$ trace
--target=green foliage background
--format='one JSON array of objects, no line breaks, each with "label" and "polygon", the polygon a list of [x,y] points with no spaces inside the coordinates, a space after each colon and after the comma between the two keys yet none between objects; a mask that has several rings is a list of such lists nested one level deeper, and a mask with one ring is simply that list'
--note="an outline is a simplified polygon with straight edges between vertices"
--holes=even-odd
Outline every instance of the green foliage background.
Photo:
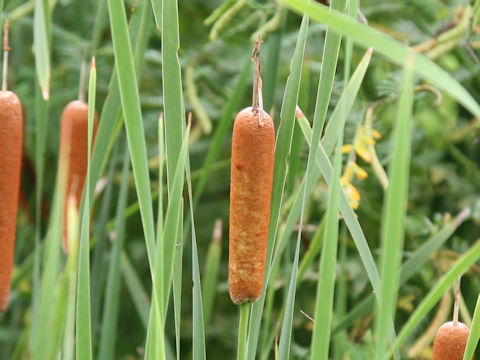
[{"label": "green foliage background", "polygon": [[[191,358],[194,345],[206,348],[207,359],[234,358],[237,346],[238,310],[229,299],[227,278],[228,272],[229,163],[232,125],[235,113],[251,103],[250,56],[256,32],[272,19],[271,28],[263,34],[262,52],[265,107],[274,114],[277,130],[289,75],[294,71],[292,58],[298,41],[301,18],[282,2],[258,0],[226,0],[238,10],[230,17],[205,25],[205,21],[222,3],[202,0],[178,1],[180,47],[179,51],[185,112],[193,112],[188,149],[186,184],[178,199],[171,200],[174,169],[165,174],[165,161],[159,149],[159,118],[167,101],[180,94],[162,94],[162,34],[156,27],[150,1],[111,1],[131,19],[147,5],[143,30],[131,38],[138,73],[137,84],[143,119],[132,117],[132,124],[143,120],[154,219],[159,219],[158,193],[162,194],[161,209],[166,216],[173,200],[181,203],[184,225],[175,229],[176,243],[184,238],[183,263],[174,263],[174,294],[181,305],[181,320],[176,325],[171,299],[165,324],[166,359],[180,347],[179,358]],[[19,214],[11,299],[8,311],[0,316],[0,359],[34,359],[35,297],[51,253],[45,250],[50,226],[55,227],[55,199],[58,159],[60,117],[66,103],[78,97],[81,63],[89,64],[92,56],[96,57],[96,110],[100,115],[109,96],[111,75],[115,73],[115,58],[106,0],[10,1],[3,3],[3,19],[10,19],[10,55],[8,85],[22,100],[25,116],[24,156],[22,178],[22,204]],[[414,79],[411,142],[402,144],[410,148],[411,156],[403,253],[396,254],[405,263],[429,240],[438,238],[438,246],[429,250],[424,259],[414,263],[415,273],[399,287],[394,323],[397,335],[440,278],[471,248],[479,237],[480,203],[479,128],[471,112],[457,102],[459,94],[440,91],[418,73]],[[101,359],[101,338],[104,331],[113,336],[114,353],[104,358],[134,359],[144,357],[152,291],[151,269],[149,265],[133,173],[122,172],[127,144],[123,123],[115,118],[117,136],[111,152],[99,155],[106,166],[101,176],[109,185],[93,200],[89,274],[91,289],[92,357]],[[480,98],[479,65],[476,58],[480,44],[480,33],[477,21],[477,2],[432,0],[427,2],[408,0],[385,2],[362,0],[356,18],[408,47],[438,39],[425,55],[451,75],[477,102]],[[345,223],[340,220],[333,311],[333,327],[330,356],[336,359],[373,359],[376,340],[372,286]],[[281,263],[270,286],[257,349],[258,358],[275,358],[275,336],[280,334],[287,299],[295,294],[288,359],[309,359],[313,324],[307,316],[315,313],[319,260],[317,255],[294,287],[289,288],[298,231],[294,231],[276,260]],[[386,170],[394,157],[393,136],[399,100],[405,69],[375,50],[344,126],[343,143],[352,145],[371,109],[372,127],[382,135],[374,146],[380,163]],[[351,151],[343,156],[342,175],[351,159],[368,173],[368,178],[351,180],[362,197],[356,214],[375,262],[380,265],[382,216],[385,192],[372,165]],[[298,93],[298,103],[307,119],[314,120],[317,91],[324,55],[326,25],[311,20],[308,30]],[[306,173],[309,148],[299,125],[295,125],[279,225],[281,236],[295,196]],[[328,206],[331,191],[322,177],[305,201],[299,256],[301,263],[310,245],[322,236],[320,225]],[[195,205],[193,210],[201,283],[214,278],[212,290],[203,294],[203,303],[211,304],[211,318],[204,318],[205,345],[193,325],[192,275],[196,270],[196,248],[192,259],[190,210],[188,188],[190,184]],[[124,226],[124,248],[118,270],[121,274],[118,296],[118,319],[115,328],[103,329],[108,274],[114,251],[109,237]],[[326,124],[347,85],[346,76],[350,78],[366,50],[354,44],[351,56],[346,43],[347,36],[342,38]],[[478,265],[465,263],[462,281],[461,320],[470,325],[480,289]],[[406,336],[399,350],[400,358],[407,358],[408,349],[427,329],[439,308],[434,301],[426,314]],[[63,252],[53,280],[55,304],[62,304],[62,276],[69,273]],[[49,101],[43,102],[39,85],[47,67],[35,63],[44,55],[50,62]],[[51,353],[65,356],[63,343],[69,335],[57,318],[48,323],[58,329],[60,342]],[[39,35],[33,11],[50,8],[46,18],[45,38]],[[223,220],[221,243],[211,243],[215,219]],[[121,181],[127,181],[127,208],[120,207]],[[205,161],[208,151],[218,145],[219,152],[209,167]],[[167,118],[167,142],[175,141],[181,158],[182,137],[172,140]],[[151,337],[158,339],[159,324],[150,320]],[[431,342],[427,343],[420,358],[431,358]],[[118,98],[113,106],[115,112],[126,111]],[[36,341],[49,341],[45,330]],[[199,179],[206,174],[204,188],[199,188]],[[371,300],[367,306],[356,308],[366,298]],[[129,88],[124,96],[133,96],[135,89]],[[43,272],[34,266],[36,255]],[[466,208],[469,214],[454,218]],[[442,312],[450,319],[451,308]],[[335,155],[327,153],[334,165]],[[178,172],[183,178],[183,165]]]}]

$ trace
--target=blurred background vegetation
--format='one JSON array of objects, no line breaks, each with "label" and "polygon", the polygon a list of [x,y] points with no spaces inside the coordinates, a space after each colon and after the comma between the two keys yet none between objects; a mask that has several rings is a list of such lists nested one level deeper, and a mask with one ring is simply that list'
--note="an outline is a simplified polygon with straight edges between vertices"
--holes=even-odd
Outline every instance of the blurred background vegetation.
[{"label": "blurred background vegetation", "polygon": [[[404,259],[429,238],[444,228],[463,209],[473,205],[473,213],[416,274],[400,290],[396,322],[400,328],[437,278],[479,237],[480,210],[474,210],[480,201],[479,130],[476,120],[453,99],[420,80],[415,83],[411,169]],[[259,30],[263,33],[262,51],[265,107],[273,113],[277,125],[286,81],[301,18],[281,7],[277,2],[265,0],[226,1],[236,8],[235,12],[205,24],[206,19],[221,5],[221,1],[179,0],[180,51],[186,111],[194,113],[190,153],[194,196],[196,183],[203,170],[205,156],[212,143],[212,136],[244,68],[249,67],[252,47]],[[114,67],[114,59],[105,1],[52,0],[51,53],[51,80],[46,143],[42,214],[44,233],[51,208],[58,159],[59,123],[63,107],[78,96],[81,63],[95,54],[97,63],[97,109],[100,113]],[[389,160],[389,149],[402,69],[375,53],[346,125],[345,148],[343,185],[352,190],[351,202],[358,201],[357,215],[374,256],[378,255],[383,188],[379,171],[372,166],[370,145],[374,145],[379,162],[385,168]],[[10,18],[10,43],[9,88],[15,91],[23,102],[26,119],[21,208],[17,236],[14,281],[10,310],[0,317],[0,358],[9,358],[15,349],[30,315],[32,270],[20,275],[18,271],[34,247],[36,174],[34,169],[36,120],[35,99],[37,86],[33,42],[33,1],[5,1],[4,16]],[[360,2],[360,20],[425,54],[445,69],[476,98],[480,99],[479,63],[480,27],[469,32],[472,8],[468,1],[410,0],[383,2],[364,0]],[[208,359],[232,359],[235,353],[238,311],[229,299],[227,279],[230,130],[222,141],[222,146],[195,212],[200,268],[203,276],[215,221],[222,219],[221,258],[211,319],[206,331]],[[157,187],[159,160],[157,138],[158,117],[162,110],[161,41],[152,16],[147,17],[149,34],[139,86],[153,188]],[[117,359],[139,358],[145,341],[145,332],[129,287],[122,278],[116,347]],[[318,266],[316,262],[308,270],[297,291],[291,358],[307,358],[312,322],[297,310],[313,314]],[[312,119],[326,27],[314,22],[309,27],[299,103],[307,118]],[[338,271],[348,287],[343,310],[347,312],[372,292],[371,287],[348,231],[340,231],[342,266]],[[126,253],[143,287],[140,297],[148,298],[150,293],[149,271],[139,212],[133,210],[126,223]],[[343,334],[344,355],[352,359],[371,358],[373,313],[371,309],[355,320]],[[327,206],[328,187],[321,181],[308,201],[302,240],[302,253],[310,244]],[[183,285],[182,348],[190,349],[192,331],[190,263],[186,260]],[[292,238],[277,280],[272,325],[280,312],[286,291],[295,244]],[[297,188],[305,172],[308,148],[296,129],[300,139],[296,162],[287,179],[287,200]],[[465,306],[472,313],[480,287],[478,267],[473,267],[463,279],[462,290]],[[342,44],[330,109],[335,106],[343,88],[343,64],[344,48]],[[113,200],[118,196],[121,169],[121,152],[115,151]],[[435,315],[435,311],[424,319],[407,344],[406,348],[425,332]],[[107,251],[92,278],[105,284],[108,255]],[[251,102],[251,78],[243,89],[238,111]],[[101,317],[97,310],[93,315],[95,350]],[[356,176],[346,173],[348,160],[365,171]],[[131,175],[128,204],[137,202]],[[169,338],[174,339],[173,317],[168,317],[167,328]],[[127,17],[135,11],[136,1],[126,1]],[[357,64],[364,51],[354,47],[353,64]],[[116,200],[109,203],[109,219],[114,219]],[[101,200],[96,200],[93,219],[99,218]],[[428,344],[418,357],[429,358]],[[368,120],[375,132],[364,134]]]}]

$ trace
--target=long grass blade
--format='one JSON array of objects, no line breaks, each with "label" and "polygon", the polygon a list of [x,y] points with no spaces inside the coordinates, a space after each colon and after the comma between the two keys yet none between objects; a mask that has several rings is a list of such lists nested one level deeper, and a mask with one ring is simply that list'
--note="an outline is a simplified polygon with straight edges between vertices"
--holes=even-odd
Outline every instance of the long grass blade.
[{"label": "long grass blade", "polygon": [[63,205],[63,196],[66,186],[68,163],[68,158],[60,158],[59,161],[57,180],[53,202],[53,206],[49,222],[48,229],[45,241],[42,262],[43,267],[38,298],[38,305],[37,318],[32,322],[36,328],[31,332],[34,336],[32,340],[32,357],[41,360],[49,360],[48,351],[53,348],[52,343],[54,339],[49,337],[45,340],[41,334],[50,326],[54,315],[52,305],[55,301],[55,287],[57,283],[60,260],[61,238],[61,221]]},{"label": "long grass blade", "polygon": [[173,271],[173,259],[176,246],[183,246],[183,238],[178,232],[180,222],[182,218],[182,214],[183,202],[182,195],[184,183],[184,176],[188,145],[188,131],[186,131],[183,139],[181,151],[179,155],[172,184],[172,189],[167,207],[163,232],[162,236],[159,240],[156,251],[156,258],[155,262],[156,266],[153,279],[153,295],[148,332],[147,333],[147,349],[146,358],[150,359],[165,358],[164,329],[164,325],[172,281]]},{"label": "long grass blade", "polygon": [[178,51],[180,44],[179,35],[178,12],[178,7],[177,0],[164,0],[162,3],[162,76],[164,107],[164,112],[166,131],[167,165],[167,179],[168,193],[170,194],[172,190],[175,171],[182,144],[182,139],[185,127],[185,118],[181,77],[181,68],[178,57]]},{"label": "long grass blade", "polygon": [[162,30],[162,1],[160,0],[151,0],[154,16],[157,29],[160,31]]},{"label": "long grass blade", "polygon": [[50,84],[50,38],[48,29],[49,25],[48,23],[50,19],[49,12],[49,7],[48,0],[35,0],[34,23],[34,35],[35,57],[35,63],[36,71],[39,83],[42,90],[42,95],[45,100],[49,100]]},{"label": "long grass blade", "polygon": [[124,250],[121,255],[120,263],[122,275],[135,307],[138,315],[141,321],[144,328],[147,329],[149,316],[150,303],[148,295],[142,283],[140,278],[136,272],[134,267]]},{"label": "long grass blade", "polygon": [[192,270],[193,288],[192,292],[193,312],[193,360],[205,360],[206,358],[205,329],[204,322],[204,315],[202,299],[202,290],[198,257],[197,242],[194,218],[194,208],[191,181],[190,162],[187,157],[186,170],[186,175],[189,199],[190,215],[192,234]]},{"label": "long grass blade", "polygon": [[[157,27],[161,28],[163,104],[165,123],[167,164],[167,186],[169,199],[165,222],[165,229],[162,240],[158,242],[158,249],[164,249],[163,257],[160,261],[164,264],[162,281],[166,280],[163,284],[163,294],[160,302],[161,316],[165,321],[172,277],[172,270],[176,269],[173,276],[174,304],[177,350],[177,359],[180,359],[180,326],[181,304],[182,262],[183,250],[183,230],[182,226],[183,208],[169,212],[173,202],[182,203],[181,193],[173,193],[173,189],[183,189],[183,178],[186,154],[180,154],[181,151],[189,152],[181,146],[185,128],[185,117],[182,87],[181,67],[178,56],[178,50],[180,46],[178,8],[178,0],[162,0],[161,14],[159,11],[159,1],[152,1]],[[169,220],[177,218],[175,233]],[[176,160],[183,157],[183,163]]]},{"label": "long grass blade", "polygon": [[145,238],[149,263],[152,270],[154,269],[155,238],[152,199],[150,189],[150,181],[148,169],[146,146],[144,135],[144,130],[138,90],[138,84],[135,70],[130,37],[128,31],[125,10],[123,4],[117,1],[112,0],[108,0],[110,21],[114,51],[116,62],[116,71],[119,85],[122,108],[131,158],[132,167],[134,176]]},{"label": "long grass blade", "polygon": [[467,360],[472,359],[476,348],[480,339],[480,294],[477,298],[476,306],[474,311],[472,323],[470,328],[470,332],[464,353],[463,360]]},{"label": "long grass blade", "polygon": [[[176,243],[173,256],[173,269],[172,278],[173,296],[174,310],[175,330],[176,352],[177,360],[180,360],[181,354],[181,311],[182,303],[181,299],[182,293],[183,259],[183,252],[184,244]],[[177,233],[178,239],[184,239],[184,229],[182,226],[182,220],[184,217],[184,208],[182,202],[182,207],[180,211]]]},{"label": "long grass blade", "polygon": [[[123,122],[120,117],[122,107],[119,87],[116,70],[112,74],[108,91],[109,95],[106,99],[103,105],[96,136],[96,142],[93,149],[90,179],[92,184],[96,184],[104,170],[115,140],[120,132]],[[136,69],[137,77],[140,78],[145,52],[140,50],[146,46],[150,33],[148,17],[149,1],[142,1],[137,4],[136,10],[133,14],[130,22],[129,31],[131,38],[135,39],[133,52]],[[92,195],[95,187],[91,187],[91,193]]]},{"label": "long grass blade", "polygon": [[166,212],[164,232],[161,241],[157,247],[157,262],[155,276],[157,283],[157,295],[161,295],[159,303],[161,306],[161,316],[164,322],[168,304],[173,272],[175,247],[183,246],[183,237],[178,235],[179,223],[182,217],[183,200],[182,195],[184,184],[184,177],[187,154],[188,134],[188,130],[184,136],[181,151],[177,160],[177,164],[172,184],[172,189]]},{"label": "long grass blade", "polygon": [[326,217],[325,230],[323,234],[323,244],[321,255],[319,276],[317,285],[317,289],[315,311],[315,320],[311,344],[312,354],[312,358],[319,359],[328,359],[332,319],[333,315],[333,303],[335,280],[335,272],[337,257],[339,222],[338,218],[339,210],[340,187],[341,159],[341,148],[343,144],[343,128],[340,128],[340,134],[337,141],[337,147],[335,155],[332,183]]},{"label": "long grass blade", "polygon": [[391,320],[394,316],[399,284],[399,271],[402,258],[405,228],[406,208],[408,197],[408,185],[410,162],[410,145],[413,96],[413,57],[408,57],[404,67],[404,73],[393,136],[393,143],[392,160],[389,170],[390,185],[387,191],[383,209],[383,215],[381,237],[381,254],[380,258],[382,283],[378,309],[375,324],[377,339],[375,357],[378,360],[382,358],[386,350]]},{"label": "long grass blade", "polygon": [[89,258],[90,206],[91,201],[90,196],[90,185],[89,171],[91,155],[95,109],[96,83],[96,73],[95,58],[93,58],[90,73],[88,99],[88,137],[87,160],[87,174],[86,178],[83,205],[81,216],[81,220],[78,269],[78,291],[77,302],[76,325],[76,359],[80,360],[87,359],[92,359],[91,311],[90,284],[90,262]]},{"label": "long grass blade", "polygon": [[212,239],[208,249],[203,273],[202,286],[202,301],[205,327],[207,330],[211,318],[215,299],[217,291],[218,280],[221,262],[222,238],[222,220],[218,218],[215,222]]},{"label": "long grass blade", "polygon": [[44,157],[46,145],[47,133],[48,102],[44,100],[41,94],[41,90],[37,79],[35,82],[35,112],[36,116],[35,131],[35,170],[37,179],[37,183],[35,189],[35,242],[34,253],[32,291],[32,338],[36,337],[35,333],[36,329],[35,323],[38,318],[37,314],[40,290],[41,244],[41,233],[42,219],[41,215],[42,205],[42,196],[44,177],[44,172],[45,164]]},{"label": "long grass blade", "polygon": [[115,237],[110,257],[103,315],[99,347],[99,358],[107,360],[114,359],[115,351],[115,342],[118,314],[120,286],[120,269],[121,255],[125,238],[125,220],[123,216],[126,207],[127,201],[130,165],[128,148],[126,146],[123,160],[122,179],[119,193],[115,219],[116,219]]},{"label": "long grass blade", "polygon": [[[91,278],[91,296],[92,330],[92,334],[97,334],[97,330],[100,325],[100,316],[102,300],[102,292],[105,282],[107,272],[107,263],[104,257],[107,244],[107,237],[106,224],[110,216],[110,210],[113,194],[113,180],[115,172],[115,166],[119,147],[117,142],[117,145],[113,151],[114,155],[110,161],[107,178],[107,183],[100,208],[100,213],[94,229],[94,233],[97,239],[97,242],[93,251],[92,270],[91,272],[96,275]],[[97,336],[92,337],[92,345],[95,349],[96,344],[99,340]]]},{"label": "long grass blade", "polygon": [[[68,291],[68,298],[66,302],[66,315],[63,339],[63,359],[68,360],[73,360],[75,357],[75,328],[77,292],[78,271],[79,219],[80,221],[79,213],[77,209],[77,205],[75,201],[70,201],[70,195],[68,199],[67,222],[68,235],[67,233],[69,251],[65,271],[62,287]],[[56,305],[57,313],[61,306]],[[61,287],[60,294],[64,291]],[[62,302],[60,298],[57,304]],[[55,356],[54,350],[51,356]]]}]

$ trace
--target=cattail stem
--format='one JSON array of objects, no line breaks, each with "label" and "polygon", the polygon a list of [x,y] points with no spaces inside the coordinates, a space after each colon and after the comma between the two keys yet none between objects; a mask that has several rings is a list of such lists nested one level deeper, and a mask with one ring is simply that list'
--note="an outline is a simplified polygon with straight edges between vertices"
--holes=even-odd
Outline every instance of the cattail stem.
[{"label": "cattail stem", "polygon": [[238,337],[237,356],[237,360],[245,360],[246,354],[246,347],[248,330],[248,326],[250,307],[250,303],[244,303],[239,306],[240,310],[239,330]]},{"label": "cattail stem", "polygon": [[455,326],[459,325],[458,324],[459,303],[460,287],[461,281],[461,277],[459,277],[456,284],[455,295],[454,307],[453,320]]},{"label": "cattail stem", "polygon": [[8,53],[10,50],[8,38],[9,28],[9,23],[8,18],[5,22],[3,29],[4,33],[3,40],[3,67],[2,76],[3,74],[2,81],[2,91],[6,91],[7,89],[7,84],[8,62]]},{"label": "cattail stem", "polygon": [[264,127],[263,110],[262,82],[260,74],[261,70],[260,52],[260,48],[262,41],[260,34],[255,43],[251,58],[252,62],[254,62],[254,74],[253,85],[252,108],[254,113],[258,113],[259,115],[258,119],[260,126]]},{"label": "cattail stem", "polygon": [[85,60],[83,59],[81,64],[80,73],[79,86],[78,99],[79,101],[84,102],[85,100],[85,89],[84,91],[85,85],[85,81],[86,69],[87,65]]}]

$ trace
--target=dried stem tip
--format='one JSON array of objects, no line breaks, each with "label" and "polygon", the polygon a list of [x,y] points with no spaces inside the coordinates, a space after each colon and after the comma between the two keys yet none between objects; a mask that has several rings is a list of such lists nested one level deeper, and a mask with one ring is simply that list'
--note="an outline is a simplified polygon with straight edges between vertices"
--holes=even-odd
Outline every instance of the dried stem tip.
[{"label": "dried stem tip", "polygon": [[11,49],[9,46],[8,36],[9,34],[9,20],[7,19],[4,24],[3,29],[4,33],[3,40],[3,49],[4,53],[3,58],[3,67],[2,76],[3,74],[2,83],[2,91],[6,91],[7,89],[7,83],[8,61],[8,53]]},{"label": "dried stem tip", "polygon": [[260,113],[258,118],[260,126],[264,126],[263,115],[263,107],[262,86],[262,82],[260,74],[261,70],[260,51],[260,46],[263,41],[260,35],[259,36],[255,43],[251,58],[252,62],[254,62],[254,74],[253,85],[252,108],[254,113]]}]

